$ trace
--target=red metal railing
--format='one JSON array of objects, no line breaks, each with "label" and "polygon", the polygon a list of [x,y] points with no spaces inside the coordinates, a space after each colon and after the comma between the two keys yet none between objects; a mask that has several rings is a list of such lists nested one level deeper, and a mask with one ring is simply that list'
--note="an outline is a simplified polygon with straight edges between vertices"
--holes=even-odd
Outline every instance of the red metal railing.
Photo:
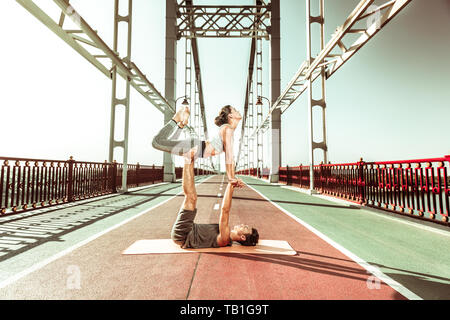
[{"label": "red metal railing", "polygon": [[237,171],[236,174],[248,175],[266,179],[269,178],[270,169],[268,168],[263,168],[259,173],[257,168],[250,168],[252,169],[248,169]]},{"label": "red metal railing", "polygon": [[[95,197],[107,194],[116,193],[122,184],[122,177],[123,165],[115,162],[111,163],[84,162],[71,159],[67,160],[30,159],[22,158],[12,158],[0,157],[0,214],[5,215],[53,205]],[[129,164],[127,172],[127,187],[136,187],[163,181],[164,167],[160,166],[150,166]],[[175,168],[177,179],[182,176],[182,168]],[[197,170],[195,174],[211,174],[212,172],[204,170]]]},{"label": "red metal railing", "polygon": [[[164,166],[159,166],[151,165],[153,166],[145,165],[140,165],[139,163],[135,165],[128,164],[127,173],[127,187],[138,187],[144,185],[152,184],[163,181],[164,170]],[[118,173],[116,176],[116,186],[121,186],[122,182],[122,172],[123,164],[117,164]]]},{"label": "red metal railing", "polygon": [[182,178],[182,176],[183,168],[175,168],[175,173],[176,179],[178,179]]},{"label": "red metal railing", "polygon": [[[431,221],[450,226],[449,220],[450,204],[450,177],[448,173],[450,162],[450,155],[440,158],[420,159],[397,161],[373,162],[364,162],[361,158],[360,162],[337,164],[323,164],[314,166],[314,189],[324,194],[359,203],[359,204]],[[296,167],[279,167],[279,183],[310,189],[310,167],[301,165]]]}]

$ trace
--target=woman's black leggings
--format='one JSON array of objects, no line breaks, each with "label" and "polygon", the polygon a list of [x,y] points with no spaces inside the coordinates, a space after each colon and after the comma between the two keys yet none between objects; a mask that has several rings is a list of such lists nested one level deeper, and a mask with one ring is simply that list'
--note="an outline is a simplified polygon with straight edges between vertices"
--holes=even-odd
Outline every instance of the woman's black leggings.
[{"label": "woman's black leggings", "polygon": [[203,141],[191,136],[190,138],[182,140],[177,140],[183,129],[180,128],[174,120],[170,120],[158,133],[153,139],[152,144],[155,149],[177,155],[181,156],[189,151],[197,145],[197,151],[194,157],[194,159],[203,157],[203,152],[205,148],[205,141]]}]

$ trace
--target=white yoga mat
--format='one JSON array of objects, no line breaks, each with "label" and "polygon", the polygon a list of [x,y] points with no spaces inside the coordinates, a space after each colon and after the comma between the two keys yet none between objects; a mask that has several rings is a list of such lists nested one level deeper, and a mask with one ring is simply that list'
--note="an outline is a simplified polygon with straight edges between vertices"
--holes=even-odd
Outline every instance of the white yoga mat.
[{"label": "white yoga mat", "polygon": [[122,252],[122,254],[127,255],[159,254],[168,253],[194,253],[198,252],[219,253],[232,253],[237,254],[241,253],[252,254],[266,254],[289,255],[295,255],[296,251],[291,247],[287,241],[277,240],[260,240],[256,246],[243,246],[234,241],[232,246],[216,248],[188,249],[183,249],[178,245],[174,243],[171,239],[153,239],[151,240],[139,240],[133,243],[132,245]]}]

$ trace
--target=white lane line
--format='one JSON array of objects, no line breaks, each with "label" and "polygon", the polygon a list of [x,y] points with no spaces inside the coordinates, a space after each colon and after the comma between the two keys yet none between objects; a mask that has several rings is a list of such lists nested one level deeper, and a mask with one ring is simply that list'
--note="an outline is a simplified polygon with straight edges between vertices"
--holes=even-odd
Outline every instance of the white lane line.
[{"label": "white lane line", "polygon": [[[340,199],[325,195],[317,194],[312,196],[329,201],[349,206],[351,205],[359,208],[363,210],[368,213],[393,221],[411,226],[427,231],[435,233],[441,235],[446,236],[450,236],[450,232],[443,230],[434,228],[431,226],[422,225],[418,223],[412,221],[408,221],[400,217],[396,217],[388,216],[387,214],[379,212],[375,212],[376,208],[368,207],[360,205],[356,203],[350,202],[343,199]],[[300,188],[289,186],[281,185],[281,188],[283,188],[302,193],[307,194],[307,191]]]},{"label": "white lane line", "polygon": [[[117,224],[94,235],[64,250],[42,261],[37,263],[26,269],[6,279],[0,283],[0,289],[5,287],[24,277],[29,274],[42,268],[48,264],[64,256],[88,243],[113,230],[118,228],[123,225],[139,217],[146,213],[155,209],[173,199],[184,191],[181,191],[175,195],[152,207],[146,209],[140,212],[134,216],[127,219]],[[211,176],[196,184],[196,186],[213,177]]]},{"label": "white lane line", "polygon": [[[217,203],[215,204],[213,209],[215,210],[219,210],[220,208],[220,203]],[[224,175],[222,175],[222,179],[221,184],[219,189],[220,189],[221,192],[223,189]],[[218,198],[219,198],[223,195],[220,193],[218,193]]]},{"label": "white lane line", "polygon": [[373,275],[384,282],[392,288],[407,298],[411,300],[424,300],[403,286],[399,283],[383,273],[380,269],[376,267],[371,265],[367,262],[354,254],[331,239],[316,229],[299,218],[292,214],[269,199],[264,195],[251,186],[247,184],[248,188],[249,187],[281,211],[292,218],[322,239],[331,245],[336,249],[354,261],[362,267],[369,273]]}]

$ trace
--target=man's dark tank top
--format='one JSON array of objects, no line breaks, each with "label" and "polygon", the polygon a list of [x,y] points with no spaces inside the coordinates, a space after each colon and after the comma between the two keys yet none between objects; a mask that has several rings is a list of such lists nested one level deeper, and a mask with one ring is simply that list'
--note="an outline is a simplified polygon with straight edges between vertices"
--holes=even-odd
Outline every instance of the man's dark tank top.
[{"label": "man's dark tank top", "polygon": [[184,243],[183,248],[207,248],[211,247],[215,248],[219,247],[217,243],[217,237],[219,234],[219,224],[195,224],[194,222],[192,230],[188,234]]}]

